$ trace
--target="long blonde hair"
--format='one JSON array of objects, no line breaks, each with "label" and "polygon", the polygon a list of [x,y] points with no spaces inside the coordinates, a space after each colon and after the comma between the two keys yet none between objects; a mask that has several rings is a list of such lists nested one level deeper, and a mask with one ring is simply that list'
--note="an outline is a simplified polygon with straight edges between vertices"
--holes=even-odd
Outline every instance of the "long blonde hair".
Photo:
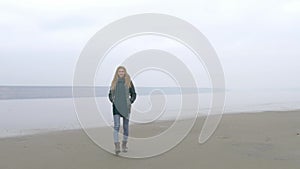
[{"label": "long blonde hair", "polygon": [[128,88],[131,87],[131,79],[128,73],[127,72],[126,68],[123,66],[119,66],[116,70],[114,76],[114,77],[111,83],[111,90],[114,90],[115,89],[119,76],[118,78],[118,73],[119,69],[123,69],[125,73],[124,76],[125,80],[125,84]]}]

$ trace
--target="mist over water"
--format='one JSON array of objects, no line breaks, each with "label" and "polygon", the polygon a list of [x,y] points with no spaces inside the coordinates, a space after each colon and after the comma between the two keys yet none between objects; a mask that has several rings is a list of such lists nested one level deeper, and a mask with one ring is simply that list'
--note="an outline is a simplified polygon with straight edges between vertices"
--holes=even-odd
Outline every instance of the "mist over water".
[{"label": "mist over water", "polygon": [[[1,114],[0,127],[0,137],[4,137],[56,130],[60,130],[80,128],[80,124],[77,117],[72,98],[72,87],[52,87],[20,86],[16,87],[2,86],[0,97]],[[200,108],[198,114],[200,116],[206,115],[209,111],[212,97],[210,88],[200,88],[197,93],[195,89],[189,88],[180,89],[175,87],[137,87],[136,90],[138,97],[136,101],[133,105],[133,109],[131,119],[131,124],[136,123],[140,123],[153,122],[161,120],[174,120],[179,112],[184,113],[185,117],[190,117],[197,108],[192,105],[186,107],[180,108],[180,101],[181,97],[180,92],[185,95],[191,95],[198,94]],[[263,112],[264,111],[279,111],[300,109],[300,90],[293,88],[291,89],[239,89],[241,90],[227,89],[226,92],[225,113]],[[107,97],[109,87],[95,87],[96,99],[99,109],[99,113],[101,113],[108,124],[112,125],[112,111],[111,104]],[[152,105],[156,98],[161,96],[165,97],[165,111],[157,110]],[[86,94],[84,90],[88,87],[82,87],[82,98],[89,97],[93,97]],[[92,124],[96,127],[105,125],[105,121],[101,124]]]}]

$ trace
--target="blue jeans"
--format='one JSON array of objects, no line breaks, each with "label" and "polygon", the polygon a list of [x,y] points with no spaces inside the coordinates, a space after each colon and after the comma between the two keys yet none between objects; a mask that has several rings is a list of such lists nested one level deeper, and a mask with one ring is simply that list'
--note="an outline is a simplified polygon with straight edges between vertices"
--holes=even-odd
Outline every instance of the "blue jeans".
[{"label": "blue jeans", "polygon": [[[113,135],[115,144],[117,142],[119,142],[119,137],[118,133],[119,135],[120,124],[120,120],[121,116],[118,114],[114,115],[113,114],[114,122],[114,133]],[[127,120],[127,118],[123,118],[123,141],[127,141],[128,140],[129,128],[129,115]]]}]

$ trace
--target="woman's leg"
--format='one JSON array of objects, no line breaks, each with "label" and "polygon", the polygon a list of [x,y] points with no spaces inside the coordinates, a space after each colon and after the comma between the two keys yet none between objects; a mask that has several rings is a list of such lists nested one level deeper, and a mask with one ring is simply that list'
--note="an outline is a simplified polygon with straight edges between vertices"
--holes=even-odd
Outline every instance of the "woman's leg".
[{"label": "woman's leg", "polygon": [[118,143],[119,141],[119,136],[120,122],[120,115],[116,114],[114,116],[113,114],[114,120],[114,134],[113,135],[114,139],[114,143]]},{"label": "woman's leg", "polygon": [[127,144],[128,137],[129,131],[129,116],[127,120],[127,118],[123,118],[123,137],[122,146],[122,150],[123,152],[127,152],[128,149]]},{"label": "woman's leg", "polygon": [[126,142],[127,142],[129,133],[129,119],[125,118],[123,118],[123,141]]}]

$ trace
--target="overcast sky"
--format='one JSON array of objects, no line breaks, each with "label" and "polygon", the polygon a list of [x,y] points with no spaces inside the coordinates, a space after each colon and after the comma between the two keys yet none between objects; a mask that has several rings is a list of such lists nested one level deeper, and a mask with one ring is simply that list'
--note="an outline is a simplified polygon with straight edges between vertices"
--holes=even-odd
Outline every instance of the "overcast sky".
[{"label": "overcast sky", "polygon": [[[233,0],[212,0],[208,1],[192,0],[187,0],[176,2],[172,0],[163,1],[159,0],[118,0],[86,0],[82,1],[70,0],[29,0],[25,1],[3,0],[0,3],[0,85],[71,85],[76,62],[84,46],[93,35],[104,26],[123,17],[140,13],[160,13],[172,15],[185,20],[197,27],[208,39],[216,50],[224,70],[227,88],[300,88],[300,70],[299,66],[300,58],[300,0],[247,0],[243,1]],[[139,46],[143,49],[143,45]]]}]

